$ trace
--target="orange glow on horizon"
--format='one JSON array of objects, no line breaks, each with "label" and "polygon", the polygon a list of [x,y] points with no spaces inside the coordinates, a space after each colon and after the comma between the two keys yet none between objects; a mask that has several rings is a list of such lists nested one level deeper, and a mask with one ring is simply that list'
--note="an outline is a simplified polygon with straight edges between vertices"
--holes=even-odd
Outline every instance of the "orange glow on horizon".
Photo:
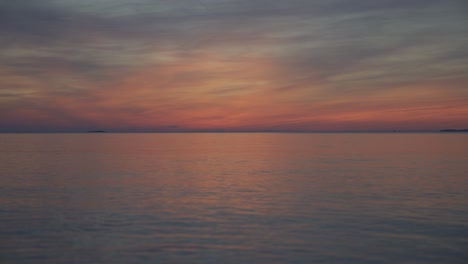
[{"label": "orange glow on horizon", "polygon": [[[245,58],[227,58],[220,55],[197,54],[199,55],[171,61],[167,64],[153,64],[103,82],[80,82],[79,86],[92,88],[80,91],[82,96],[70,95],[64,92],[22,94],[18,92],[14,99],[6,102],[14,105],[15,100],[25,99],[32,101],[46,99],[50,108],[25,108],[10,115],[11,120],[26,120],[32,124],[56,124],[71,128],[75,123],[84,122],[91,126],[115,130],[123,129],[175,131],[206,130],[307,130],[412,129],[416,127],[432,129],[434,123],[441,124],[445,127],[452,127],[464,120],[468,113],[468,107],[463,99],[463,93],[458,90],[444,90],[439,88],[445,83],[417,83],[396,87],[382,91],[374,89],[367,93],[341,94],[324,81],[317,77],[303,78],[294,83],[284,81],[292,74],[278,61],[259,57]],[[61,109],[68,118],[53,117],[52,113],[56,109]],[[66,67],[55,72],[57,76],[73,74]],[[45,83],[35,85],[45,86]]]}]

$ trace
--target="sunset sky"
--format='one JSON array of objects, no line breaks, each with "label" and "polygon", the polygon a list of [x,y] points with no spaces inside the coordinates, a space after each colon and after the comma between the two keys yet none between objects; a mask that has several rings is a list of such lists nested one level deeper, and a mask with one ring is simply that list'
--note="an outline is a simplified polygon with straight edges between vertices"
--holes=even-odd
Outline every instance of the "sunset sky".
[{"label": "sunset sky", "polygon": [[164,0],[0,0],[0,132],[86,131],[91,130],[128,131],[402,131],[468,128],[468,1],[462,0]]}]

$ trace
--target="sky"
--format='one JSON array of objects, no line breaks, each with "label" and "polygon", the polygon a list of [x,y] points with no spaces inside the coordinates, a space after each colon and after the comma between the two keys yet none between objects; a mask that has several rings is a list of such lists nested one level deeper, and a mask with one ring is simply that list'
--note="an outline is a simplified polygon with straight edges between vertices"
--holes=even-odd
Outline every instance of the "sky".
[{"label": "sky", "polygon": [[161,132],[186,131],[414,131],[468,128],[468,2],[462,0],[173,0],[0,0],[0,132],[58,132],[99,130],[129,132],[134,131]]}]

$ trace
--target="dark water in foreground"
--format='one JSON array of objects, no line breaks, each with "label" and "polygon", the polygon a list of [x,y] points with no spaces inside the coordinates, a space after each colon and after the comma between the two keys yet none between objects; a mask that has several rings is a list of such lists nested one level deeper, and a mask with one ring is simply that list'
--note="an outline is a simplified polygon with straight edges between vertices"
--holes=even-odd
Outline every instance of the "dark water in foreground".
[{"label": "dark water in foreground", "polygon": [[44,134],[0,135],[0,263],[468,263],[468,134],[211,134]]}]

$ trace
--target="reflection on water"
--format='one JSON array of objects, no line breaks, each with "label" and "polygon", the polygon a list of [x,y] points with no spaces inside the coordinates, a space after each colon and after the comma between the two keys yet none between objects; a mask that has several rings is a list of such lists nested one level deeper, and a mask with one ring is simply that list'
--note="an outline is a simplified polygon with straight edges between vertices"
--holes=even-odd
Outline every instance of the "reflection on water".
[{"label": "reflection on water", "polygon": [[466,134],[219,134],[46,134],[0,135],[0,215],[2,220],[0,253],[1,263],[330,263],[463,263],[468,257],[468,142]]}]

